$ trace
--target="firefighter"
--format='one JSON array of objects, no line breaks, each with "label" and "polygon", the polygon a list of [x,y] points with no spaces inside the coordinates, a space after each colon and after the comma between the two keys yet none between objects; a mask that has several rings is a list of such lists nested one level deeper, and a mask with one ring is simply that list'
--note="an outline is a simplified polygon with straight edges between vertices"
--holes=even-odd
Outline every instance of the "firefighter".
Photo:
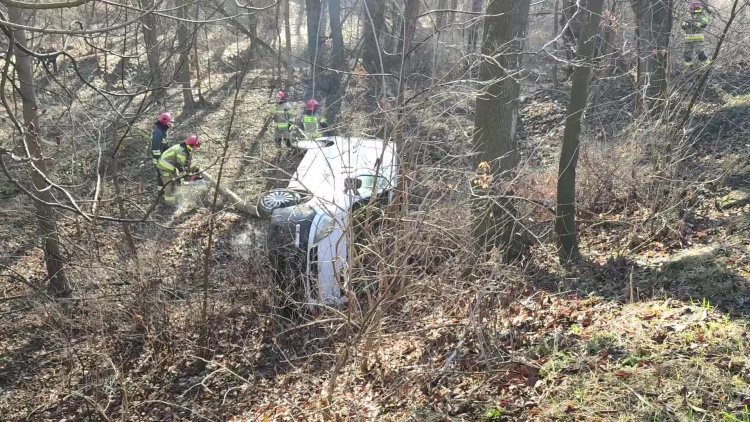
[{"label": "firefighter", "polygon": [[200,142],[197,136],[188,136],[185,141],[171,147],[163,153],[158,161],[157,166],[159,171],[160,181],[162,186],[166,185],[164,192],[164,200],[167,205],[174,205],[176,202],[176,191],[175,186],[180,176],[189,170],[195,170],[191,165],[191,155],[193,150],[200,148]]},{"label": "firefighter", "polygon": [[710,61],[704,51],[703,48],[705,37],[703,33],[709,22],[706,12],[700,3],[695,2],[690,5],[689,9],[690,13],[689,20],[682,24],[682,28],[685,32],[684,45],[684,67],[693,67],[695,54],[697,51],[697,59],[704,65],[709,65]]},{"label": "firefighter", "polygon": [[309,99],[306,104],[306,109],[301,118],[301,126],[305,134],[310,140],[322,136],[329,136],[329,131],[324,131],[321,135],[321,129],[327,129],[329,126],[324,116],[319,113],[319,103],[314,99]]},{"label": "firefighter", "polygon": [[151,137],[152,157],[152,163],[156,165],[162,153],[169,148],[169,144],[167,140],[167,132],[170,127],[169,124],[174,120],[170,112],[163,112],[158,118],[154,125]]},{"label": "firefighter", "polygon": [[290,126],[293,119],[293,106],[287,102],[287,95],[282,91],[277,92],[278,103],[273,108],[273,113],[275,126],[274,135],[275,142],[277,147],[281,147],[282,143],[283,139],[287,147],[291,147],[291,141]]}]

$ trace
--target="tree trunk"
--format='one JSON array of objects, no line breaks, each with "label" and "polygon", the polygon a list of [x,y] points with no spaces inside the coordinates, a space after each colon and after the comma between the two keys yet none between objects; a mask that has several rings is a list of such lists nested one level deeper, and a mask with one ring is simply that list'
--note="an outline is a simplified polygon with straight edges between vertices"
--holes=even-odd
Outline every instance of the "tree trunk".
[{"label": "tree trunk", "polygon": [[437,10],[438,10],[436,18],[436,26],[437,30],[442,30],[445,25],[448,16],[448,12],[443,11],[448,8],[448,0],[438,0]]},{"label": "tree trunk", "polygon": [[[347,70],[347,58],[342,33],[340,11],[340,0],[328,0],[332,45],[331,60],[333,69],[343,72]],[[342,90],[346,87],[341,87],[342,73],[336,72],[332,72],[329,82],[326,108],[327,120],[334,122],[341,109],[341,103],[343,94]]]},{"label": "tree trunk", "polygon": [[369,16],[365,11],[364,34],[363,57],[362,63],[366,71],[371,74],[381,73],[379,43],[378,41],[385,22],[384,15],[386,1],[378,0],[365,0]]},{"label": "tree trunk", "polygon": [[289,88],[293,80],[293,65],[292,46],[291,31],[290,8],[290,0],[284,0],[284,21],[285,41],[287,53],[287,79],[285,87],[287,89]]},{"label": "tree trunk", "polygon": [[[473,54],[476,50],[478,40],[480,23],[481,23],[481,16],[476,14],[482,12],[482,8],[484,4],[484,0],[471,0],[471,11],[472,12],[471,18],[473,21],[469,29],[469,33],[467,43],[467,54]],[[510,1],[509,3],[518,4],[514,1]]]},{"label": "tree trunk", "polygon": [[[518,163],[517,134],[520,85],[517,79],[521,66],[521,55],[528,19],[530,0],[490,0],[484,19],[484,39],[481,49],[483,57],[479,69],[479,80],[489,83],[486,90],[477,97],[475,110],[475,128],[473,142],[477,149],[476,163],[479,173],[494,174],[494,181],[478,176],[474,183],[475,195],[473,211],[475,215],[473,233],[479,248],[486,251],[494,247],[502,248],[506,260],[516,259],[523,250],[522,238],[516,229],[517,213],[512,201],[505,198],[512,195],[497,182],[508,180]],[[497,61],[490,59],[497,56]]]},{"label": "tree trunk", "polygon": [[[25,131],[24,143],[28,153],[33,160],[32,164],[40,171],[32,171],[31,178],[35,193],[38,198],[47,203],[55,202],[42,173],[47,171],[41,147],[37,139],[38,129],[37,100],[30,57],[15,48],[15,67],[19,84],[19,92],[22,98],[22,109]],[[55,213],[52,207],[34,200],[39,232],[43,249],[48,281],[48,291],[52,296],[61,297],[69,296],[71,292],[71,287],[65,273],[65,262],[60,252],[59,239]],[[20,10],[12,7],[8,7],[8,17],[11,23],[24,24]],[[17,29],[13,31],[15,40],[23,47],[28,46],[24,29]]]},{"label": "tree trunk", "polygon": [[322,10],[321,0],[306,0],[307,26],[308,48],[308,58],[311,65],[311,69],[315,70],[316,61],[320,58],[317,55],[322,39],[320,32],[320,25]]},{"label": "tree trunk", "polygon": [[554,40],[552,44],[553,53],[555,60],[553,61],[552,78],[553,85],[557,86],[559,85],[558,76],[558,65],[557,56],[558,44],[556,40],[558,35],[559,27],[559,10],[560,0],[554,0],[555,2],[554,8],[553,29],[553,33],[552,35]]},{"label": "tree trunk", "polygon": [[647,109],[653,114],[658,114],[662,108],[663,103],[666,97],[666,80],[667,52],[669,45],[673,10],[671,6],[672,0],[634,0],[630,2],[635,14],[639,19],[637,27],[640,44],[639,79],[638,85],[643,90],[640,94]]},{"label": "tree trunk", "polygon": [[421,4],[421,0],[405,0],[404,32],[400,42],[400,47],[399,51],[402,51],[407,54],[411,48],[416,30],[417,21],[419,17],[420,8]]},{"label": "tree trunk", "polygon": [[[581,36],[582,23],[581,14],[585,12],[582,10],[579,12],[576,0],[562,0],[562,11],[560,19],[560,23],[563,27],[563,37],[567,59],[569,63],[573,62],[576,58],[575,51]],[[574,65],[570,64],[567,67],[567,74],[566,79],[570,77],[574,69]]]},{"label": "tree trunk", "polygon": [[[160,58],[158,42],[158,26],[157,17],[153,14],[148,14],[142,18],[142,22],[141,26],[143,31],[144,41],[147,51],[147,58],[150,74],[150,85],[154,90],[153,95],[156,100],[164,98],[165,90],[162,88],[163,80],[160,64]],[[154,0],[142,0],[141,9],[151,9],[154,4]]]},{"label": "tree trunk", "polygon": [[[251,44],[249,50],[248,58],[249,62],[249,69],[256,69],[257,67],[258,43],[254,40],[258,38],[258,17],[257,13],[259,13],[254,11],[248,14],[248,29],[250,33],[251,40]],[[252,7],[254,2],[250,1],[249,0],[248,5]]]},{"label": "tree trunk", "polygon": [[[192,40],[189,33],[189,23],[185,21],[177,21],[178,25],[177,32],[179,60],[177,64],[178,68],[176,78],[177,82],[181,85],[182,89],[184,105],[184,110],[189,111],[195,107],[195,102],[192,91],[190,69],[190,53]],[[189,19],[189,14],[186,9],[190,6],[186,0],[180,0],[178,6],[177,13],[177,17],[181,19]]]},{"label": "tree trunk", "polygon": [[575,216],[576,210],[575,199],[576,169],[579,152],[581,127],[581,118],[587,103],[589,81],[591,72],[591,62],[594,51],[596,37],[603,7],[603,0],[588,0],[583,20],[584,24],[579,42],[578,50],[576,55],[582,62],[577,63],[573,72],[571,93],[565,125],[558,174],[556,220],[555,227],[560,246],[559,254],[562,264],[579,257]]}]

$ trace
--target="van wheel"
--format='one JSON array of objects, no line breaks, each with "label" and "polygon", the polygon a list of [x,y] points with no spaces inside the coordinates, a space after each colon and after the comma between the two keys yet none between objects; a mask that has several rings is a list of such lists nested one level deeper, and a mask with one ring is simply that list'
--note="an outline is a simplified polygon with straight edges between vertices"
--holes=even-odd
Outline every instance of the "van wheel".
[{"label": "van wheel", "polygon": [[269,217],[275,209],[290,207],[300,203],[301,199],[300,194],[292,190],[291,189],[273,189],[267,192],[260,197],[257,204],[257,209],[261,217]]}]

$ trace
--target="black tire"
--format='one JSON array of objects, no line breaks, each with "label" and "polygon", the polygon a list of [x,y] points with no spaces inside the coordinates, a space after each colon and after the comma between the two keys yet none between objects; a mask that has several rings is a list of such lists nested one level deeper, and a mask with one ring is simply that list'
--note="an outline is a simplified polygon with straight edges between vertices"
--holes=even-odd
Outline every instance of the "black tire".
[{"label": "black tire", "polygon": [[301,197],[299,193],[289,189],[280,188],[282,189],[273,189],[265,193],[258,200],[257,209],[261,217],[269,217],[275,209],[291,207],[301,202]]}]

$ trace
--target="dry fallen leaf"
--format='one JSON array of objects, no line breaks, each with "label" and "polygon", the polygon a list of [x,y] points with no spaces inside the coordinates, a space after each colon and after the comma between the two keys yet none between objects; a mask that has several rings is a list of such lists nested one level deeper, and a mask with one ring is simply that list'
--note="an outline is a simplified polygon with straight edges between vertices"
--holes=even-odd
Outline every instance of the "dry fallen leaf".
[{"label": "dry fallen leaf", "polygon": [[615,372],[615,374],[616,376],[621,377],[629,377],[633,375],[633,373],[629,371],[625,371],[625,370],[620,369]]}]

